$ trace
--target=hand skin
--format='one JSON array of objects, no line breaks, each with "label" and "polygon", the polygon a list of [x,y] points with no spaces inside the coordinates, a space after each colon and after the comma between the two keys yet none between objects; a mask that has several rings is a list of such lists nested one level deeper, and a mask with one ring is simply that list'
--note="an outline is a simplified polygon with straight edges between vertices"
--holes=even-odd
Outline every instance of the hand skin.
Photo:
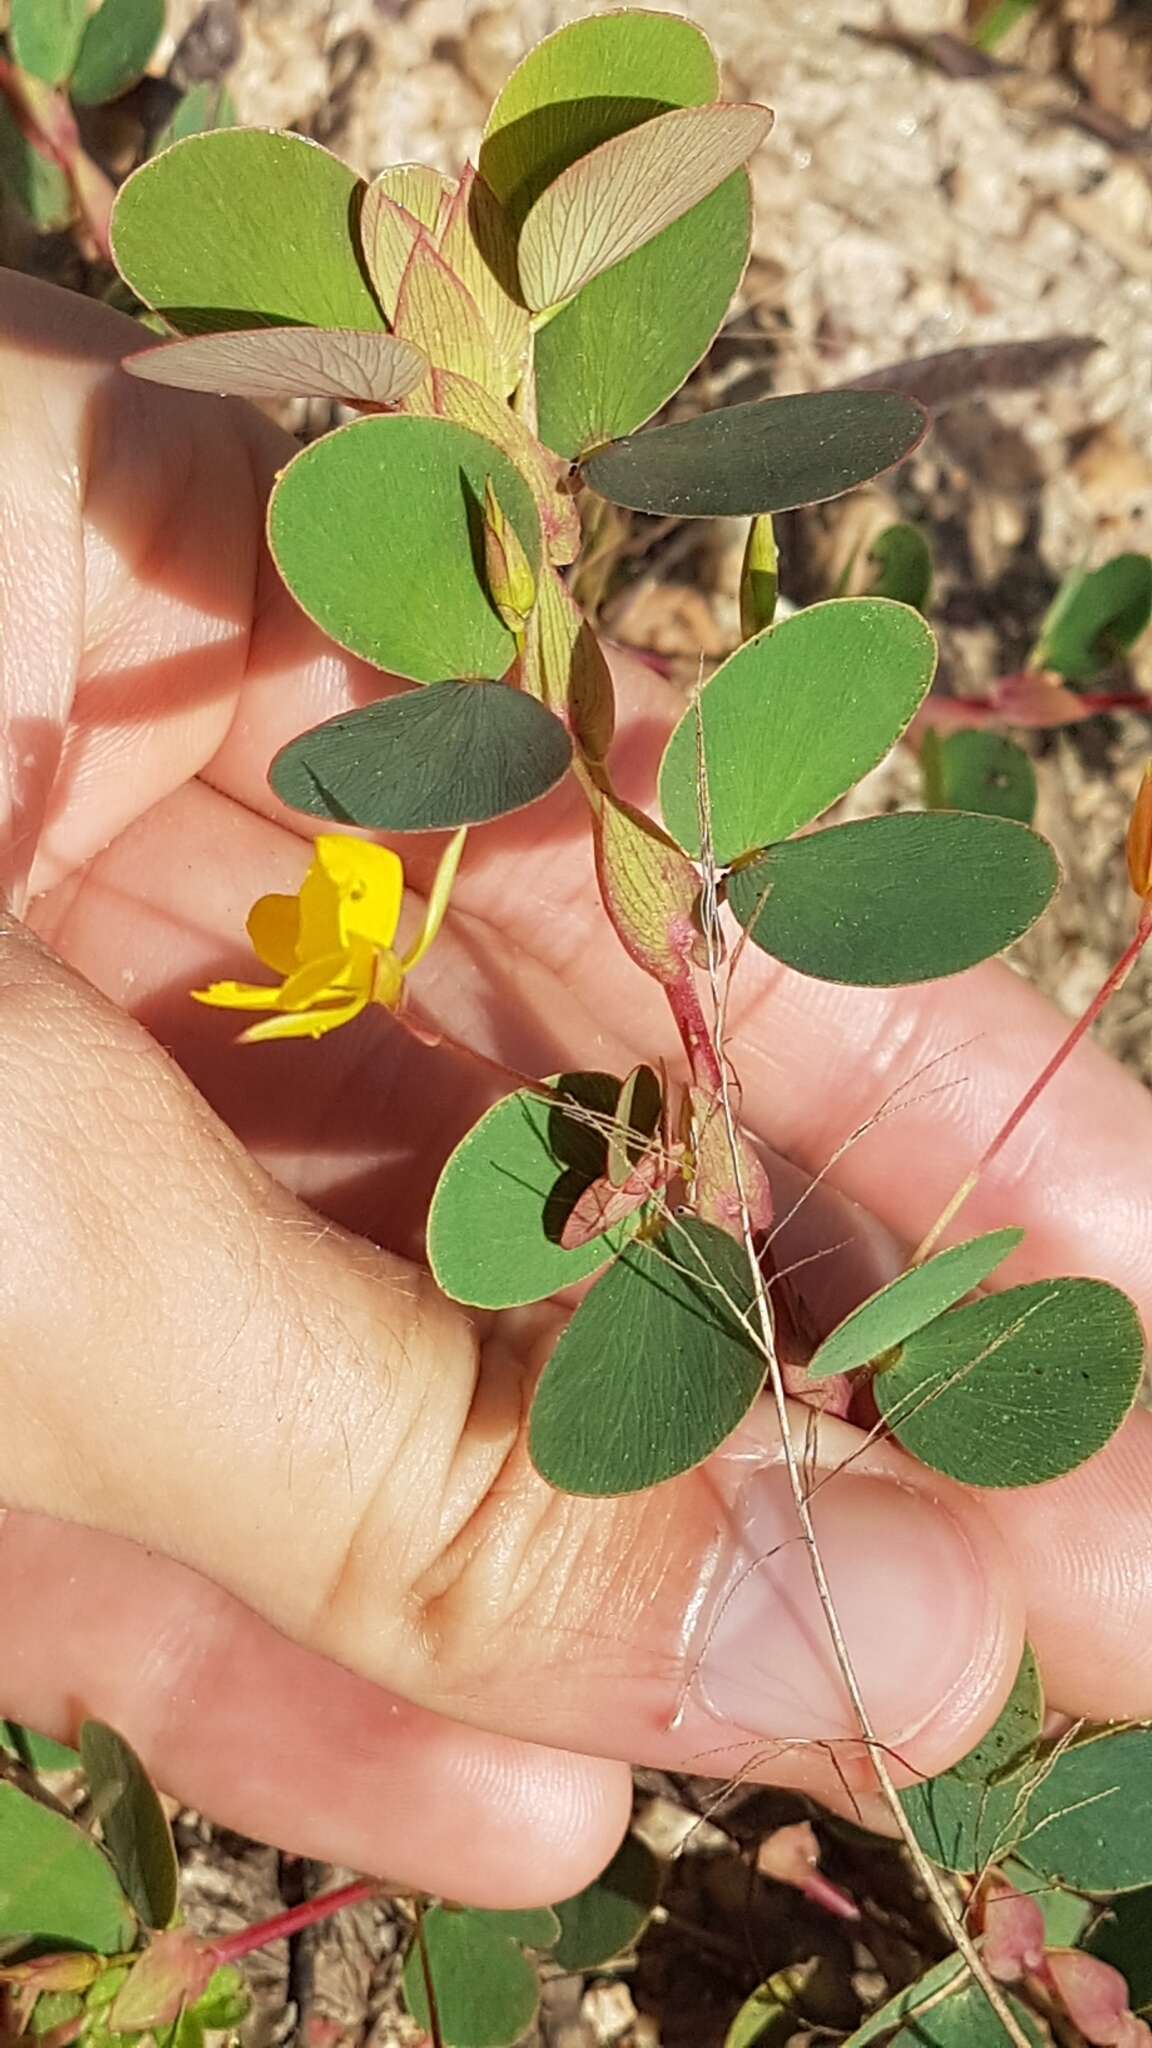
[{"label": "hand skin", "polygon": [[[604,1864],[626,1822],[629,1761],[786,1781],[876,1815],[793,1525],[768,1406],[705,1469],[643,1497],[595,1503],[554,1496],[529,1468],[521,1432],[529,1385],[561,1309],[472,1318],[441,1299],[417,1264],[421,1212],[441,1160],[493,1092],[487,1070],[415,1043],[381,1013],[320,1044],[237,1048],[234,1019],[191,1003],[188,988],[251,969],[242,920],[255,895],[297,886],[309,856],[308,823],[279,809],[264,781],[272,751],[307,725],[378,692],[381,679],[322,640],[283,591],[262,550],[262,501],[291,444],[245,407],[136,383],[114,367],[138,333],[105,309],[13,276],[0,285],[3,431],[0,524],[7,920],[0,941],[0,1403],[2,1711],[66,1738],[85,1712],[122,1726],[168,1789],[234,1827],[325,1859],[493,1906],[564,1897]],[[1109,1448],[1065,1482],[981,1499],[935,1481],[890,1447],[871,1447],[820,1487],[817,1525],[873,1719],[904,1774],[943,1768],[981,1734],[1007,1693],[1027,1625],[1056,1708],[1097,1717],[1152,1714],[1152,1420],[1137,1412]],[[807,1229],[816,1244],[859,1238],[816,1268],[842,1307],[860,1292],[875,1229],[914,1242],[1060,1037],[1061,1020],[999,965],[908,993],[834,990],[747,956],[734,997],[732,1042],[748,1125],[810,1173],[903,1082],[908,1104],[845,1152]],[[579,795],[570,790],[471,841],[446,929],[418,973],[418,1002],[456,1039],[529,1073],[677,1055],[663,1000],[620,950],[598,907]],[[1001,1279],[1087,1271],[1152,1302],[1152,1107],[1134,1080],[1086,1046],[968,1204],[957,1236],[1016,1222],[1028,1238]],[[657,678],[624,666],[618,768],[628,795],[644,801],[674,699]],[[818,1437],[825,1472],[859,1449],[860,1432],[833,1422]],[[439,847],[412,839],[401,847],[418,893]]]}]

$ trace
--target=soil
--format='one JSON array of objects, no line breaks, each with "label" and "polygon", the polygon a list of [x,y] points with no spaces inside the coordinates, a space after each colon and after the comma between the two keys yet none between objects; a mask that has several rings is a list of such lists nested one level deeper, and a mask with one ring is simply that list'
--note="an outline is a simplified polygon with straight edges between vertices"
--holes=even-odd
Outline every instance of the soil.
[{"label": "soil", "polygon": [[[829,592],[856,551],[894,515],[922,520],[934,543],[943,676],[951,689],[978,694],[1025,657],[1046,601],[1069,568],[1152,545],[1152,208],[1147,129],[1152,113],[1152,15],[1116,0],[1046,0],[981,67],[956,44],[965,29],[962,0],[900,0],[896,23],[871,0],[697,0],[689,10],[714,39],[733,95],[768,101],[778,118],[756,168],[757,224],[753,261],[731,322],[683,403],[831,385],[904,358],[1005,341],[1089,337],[1097,346],[1015,391],[960,390],[919,455],[894,480],[782,523],[784,589],[803,601]],[[768,1827],[799,1809],[769,1793],[734,1794],[707,1823],[697,1817],[715,1789],[640,1779],[639,1818],[658,1845],[677,1849],[663,1908],[635,1968],[590,1983],[564,1978],[547,1987],[539,2038],[555,2047],[711,2048],[752,1986],[789,1961],[820,1955],[819,2017],[850,2026],[858,1998],[910,1980],[940,1949],[896,1853],[839,1828],[824,1831],[826,1861],[864,1904],[864,1921],[848,1930],[756,1876],[748,1852]],[[457,170],[476,145],[485,107],[524,48],[561,22],[598,9],[544,0],[173,0],[171,41],[184,82],[225,69],[243,121],[301,128],[367,171],[414,158]],[[1060,849],[1068,877],[1055,911],[1016,950],[1013,963],[1071,1013],[1081,1008],[1129,936],[1133,910],[1118,856],[1128,809],[1150,746],[1148,720],[1126,715],[1026,739],[1040,775],[1040,824]],[[251,2046],[298,2037],[312,2048],[413,2043],[420,2035],[397,2011],[399,1916],[383,1904],[353,1914],[256,1964]],[[625,528],[601,623],[615,638],[661,653],[688,678],[735,643],[740,532],[723,521],[674,529],[639,521]],[[204,1928],[227,1929],[339,1879],[180,1816],[190,1915]],[[1100,1036],[1152,1082],[1151,968],[1142,969],[1107,1015]],[[918,787],[911,757],[900,755],[868,782],[869,809],[908,800]],[[1152,635],[1127,680],[1152,689]]]}]

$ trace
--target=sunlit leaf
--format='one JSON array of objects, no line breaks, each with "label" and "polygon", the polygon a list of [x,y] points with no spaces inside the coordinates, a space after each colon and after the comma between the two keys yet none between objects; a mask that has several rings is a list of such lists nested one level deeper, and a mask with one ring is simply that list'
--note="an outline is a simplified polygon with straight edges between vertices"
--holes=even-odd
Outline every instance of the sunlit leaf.
[{"label": "sunlit leaf", "polygon": [[526,304],[539,311],[564,301],[596,277],[634,253],[698,204],[744,164],[768,131],[772,117],[768,110],[754,105],[720,104],[676,109],[608,141],[567,168],[538,198],[523,223],[518,244],[519,276]]},{"label": "sunlit leaf", "polygon": [[[441,2036],[447,2048],[509,2048],[526,2032],[536,2012],[539,1996],[538,1974],[517,1943],[484,1916],[435,1905],[423,1914],[423,1932]],[[414,1939],[406,1959],[403,1976],[404,1998],[418,2025],[430,2030],[431,2015],[420,1943]]]},{"label": "sunlit leaf", "polygon": [[34,1937],[46,1947],[75,1946],[110,1955],[130,1945],[134,1935],[134,1919],[112,1866],[91,1837],[63,1816],[5,1782],[0,1782],[0,1941],[17,1936]]},{"label": "sunlit leaf", "polygon": [[588,483],[607,498],[634,510],[676,517],[750,515],[780,511],[833,498],[891,468],[911,452],[925,432],[925,416],[914,402],[894,393],[845,390],[765,398],[725,408],[618,440],[585,458],[581,469]]},{"label": "sunlit leaf", "polygon": [[1064,582],[1044,622],[1033,660],[1037,667],[1053,670],[1070,682],[1088,682],[1129,650],[1145,631],[1152,616],[1152,557],[1134,552],[1119,555],[1093,571],[1075,573]]},{"label": "sunlit leaf", "polygon": [[79,105],[98,105],[114,100],[137,83],[145,71],[162,34],[165,17],[165,0],[102,0],[96,12],[87,21],[69,87],[72,99]]},{"label": "sunlit leaf", "polygon": [[16,1757],[28,1768],[37,1772],[65,1771],[79,1768],[81,1760],[77,1751],[13,1721],[2,1721],[0,1725],[0,1747]]},{"label": "sunlit leaf", "polygon": [[1034,1654],[1027,1648],[1011,1693],[992,1728],[952,1770],[900,1792],[901,1803],[922,1848],[934,1862],[950,1870],[980,1875],[992,1862],[999,1862],[1028,1826],[1028,1804],[1035,1767],[1035,1750],[1044,1722],[1044,1698]]},{"label": "sunlit leaf", "polygon": [[628,1219],[612,1232],[573,1250],[564,1250],[559,1240],[568,1215],[582,1192],[606,1171],[608,1136],[619,1098],[620,1082],[607,1074],[569,1074],[554,1081],[555,1094],[576,1105],[570,1112],[556,1098],[520,1090],[496,1103],[462,1140],[444,1167],[433,1198],[427,1225],[427,1256],[435,1278],[445,1293],[472,1306],[495,1308],[542,1300],[595,1272],[631,1234],[637,1219]]},{"label": "sunlit leaf", "polygon": [[552,1952],[552,1960],[564,1972],[594,1971],[635,1946],[650,1918],[660,1891],[660,1866],[647,1845],[634,1835],[628,1835],[603,1873],[582,1891],[554,1907],[562,1930]]},{"label": "sunlit leaf", "polygon": [[439,242],[441,254],[475,301],[501,367],[500,396],[510,393],[521,380],[527,356],[530,327],[529,313],[520,301],[516,269],[515,239],[508,218],[489,188],[469,164],[464,171],[447,210]]},{"label": "sunlit leaf", "polygon": [[895,814],[842,824],[775,847],[728,878],[727,897],[736,917],[762,949],[801,972],[823,980],[870,986],[904,985],[955,974],[999,952],[1030,927],[1046,907],[1059,881],[1059,867],[1048,843],[1026,827],[1010,821],[955,812]]},{"label": "sunlit leaf", "polygon": [[359,235],[365,265],[378,301],[389,321],[394,320],[397,300],[409,259],[422,233],[420,221],[406,210],[394,196],[388,182],[389,174],[385,173],[370,182],[364,191],[359,213]]},{"label": "sunlit leaf", "polygon": [[281,575],[304,610],[341,645],[398,674],[422,682],[503,676],[514,658],[515,642],[495,613],[482,579],[482,507],[486,478],[490,480],[535,570],[540,561],[540,524],[528,485],[503,454],[480,436],[445,420],[384,415],[355,422],[305,448],[280,476],[269,507],[269,542]]},{"label": "sunlit leaf", "polygon": [[247,398],[326,397],[349,402],[394,403],[415,387],[428,368],[427,359],[415,345],[379,330],[371,332],[283,326],[205,335],[163,344],[124,358],[123,367],[142,379],[180,388],[230,394]]},{"label": "sunlit leaf", "polygon": [[419,233],[412,246],[396,299],[394,319],[395,332],[417,345],[433,364],[497,393],[503,387],[503,367],[474,300],[424,233]]},{"label": "sunlit leaf", "polygon": [[62,84],[71,74],[84,33],[88,0],[10,0],[8,33],[13,57],[20,69],[53,86]]},{"label": "sunlit leaf", "polygon": [[574,560],[580,545],[580,518],[575,500],[566,487],[567,467],[545,449],[504,401],[469,379],[437,368],[402,403],[402,412],[447,419],[472,430],[501,450],[522,474],[536,499],[549,560],[562,565]]},{"label": "sunlit leaf", "polygon": [[877,566],[869,587],[871,595],[884,596],[922,610],[926,607],[931,593],[933,572],[932,556],[927,542],[920,529],[910,524],[898,523],[883,529],[872,542],[868,552],[869,562]]},{"label": "sunlit leaf", "polygon": [[436,168],[414,163],[386,167],[370,182],[369,191],[388,196],[435,237],[439,231],[456,188],[455,182]]},{"label": "sunlit leaf", "polygon": [[145,1927],[164,1930],[172,1920],[178,1902],[179,1870],[171,1831],[157,1792],[134,1751],[116,1731],[99,1721],[88,1720],[81,1726],[79,1745],[93,1807],[101,1825],[104,1844],[131,1904]]},{"label": "sunlit leaf", "polygon": [[1008,1227],[941,1251],[923,1264],[906,1271],[855,1309],[820,1346],[809,1363],[809,1380],[818,1380],[861,1367],[901,1342],[949,1308],[982,1283],[1023,1239],[1024,1231]]},{"label": "sunlit leaf", "polygon": [[338,823],[395,831],[445,830],[502,816],[538,800],[561,779],[571,760],[571,739],[560,721],[539,702],[502,682],[446,682],[399,694],[340,715],[296,738],[275,757],[268,777],[277,796],[297,810]]},{"label": "sunlit leaf", "polygon": [[1016,1853],[1030,1869],[1075,1889],[1103,1895],[1133,1891],[1152,1884],[1152,1730],[1142,1726],[1094,1736],[1061,1749],[1038,1778],[1029,1798],[1027,1822]]},{"label": "sunlit leaf", "polygon": [[354,233],[362,188],[354,172],[320,146],[298,135],[247,129],[224,129],[181,140],[135,172],[119,191],[112,222],[112,250],[122,275],[137,294],[182,333],[195,333],[286,324],[373,330],[384,326],[383,316],[362,275]]},{"label": "sunlit leaf", "polygon": [[48,158],[24,135],[6,98],[0,95],[0,186],[23,210],[37,227],[45,232],[56,231],[68,225],[74,215],[75,201],[70,182],[58,164]]},{"label": "sunlit leaf", "polygon": [[925,734],[921,749],[921,764],[924,776],[926,806],[936,809],[952,809],[1010,818],[1029,824],[1035,813],[1037,790],[1035,771],[1028,755],[1017,743],[1003,735],[987,730],[966,730],[942,736],[932,731]]},{"label": "sunlit leaf", "polygon": [[174,143],[195,135],[235,126],[237,118],[235,106],[225,85],[214,80],[195,84],[179,102],[170,119],[157,137],[149,155],[156,156]]},{"label": "sunlit leaf", "polygon": [[687,1217],[670,1221],[657,1238],[633,1240],[584,1297],[557,1342],[537,1388],[529,1419],[529,1450],[535,1468],[559,1491],[611,1497],[645,1489],[692,1468],[719,1446],[746,1414],[762,1384],[765,1362],[742,1318],[753,1312],[754,1284],[744,1247],[716,1227]]},{"label": "sunlit leaf", "polygon": [[877,1375],[873,1390],[881,1413],[900,1442],[922,1462],[967,1484],[1000,1488],[1036,1484],[1075,1469],[1109,1441],[1131,1407],[1142,1379],[1143,1336],[1138,1315],[1124,1293],[1102,1281],[1063,1277],[1020,1286],[955,1309],[909,1337],[897,1362]]},{"label": "sunlit leaf", "polygon": [[743,645],[708,681],[673,733],[663,756],[659,781],[661,807],[668,830],[694,856],[701,850],[699,777],[701,736],[708,794],[713,855],[722,864],[789,835],[828,808],[884,757],[913,717],[932,680],[937,648],[931,631],[917,614],[883,599],[832,600],[797,613]]},{"label": "sunlit leaf", "polygon": [[611,674],[599,642],[573,600],[563,579],[551,569],[540,580],[536,607],[528,626],[523,654],[524,686],[565,716],[584,757],[596,763],[604,760],[613,737],[615,701]]}]

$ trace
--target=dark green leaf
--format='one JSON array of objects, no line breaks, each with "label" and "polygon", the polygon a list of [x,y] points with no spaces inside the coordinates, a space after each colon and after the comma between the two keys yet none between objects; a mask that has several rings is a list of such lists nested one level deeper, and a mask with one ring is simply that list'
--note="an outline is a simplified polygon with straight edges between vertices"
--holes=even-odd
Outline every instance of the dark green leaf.
[{"label": "dark green leaf", "polygon": [[354,172],[317,144],[294,134],[241,129],[222,129],[181,140],[136,171],[120,190],[112,219],[112,249],[122,276],[141,298],[180,331],[191,334],[281,324],[374,330],[384,327],[384,318],[362,275],[355,232],[362,185]]},{"label": "dark green leaf", "polygon": [[868,560],[876,565],[876,572],[870,586],[870,594],[887,597],[921,610],[926,608],[931,592],[933,569],[931,553],[920,528],[899,522],[883,530],[870,545]]},{"label": "dark green leaf", "polygon": [[165,0],[102,0],[97,12],[87,21],[70,84],[71,98],[80,105],[97,105],[112,101],[131,88],[142,77],[164,30]]},{"label": "dark green leaf", "polygon": [[396,831],[446,830],[503,816],[538,800],[562,778],[571,760],[571,739],[558,718],[535,699],[500,682],[444,682],[389,698],[335,718],[295,739],[275,757],[268,777],[278,797],[296,809],[338,823]]},{"label": "dark green leaf", "polygon": [[485,482],[489,479],[536,572],[541,548],[539,519],[529,486],[508,458],[480,435],[443,419],[381,415],[351,424],[307,447],[282,473],[269,507],[269,542],[279,570],[302,608],[343,646],[386,669],[422,682],[502,676],[514,659],[515,643],[493,607],[484,581],[482,515]]},{"label": "dark green leaf", "polygon": [[1152,1889],[1129,1892],[1117,1898],[1095,1922],[1082,1947],[1120,1971],[1128,1985],[1132,2011],[1146,2015],[1152,2008]]},{"label": "dark green leaf", "polygon": [[27,1768],[40,1773],[78,1769],[81,1759],[76,1751],[12,1721],[0,1722],[0,1747],[17,1757]]},{"label": "dark green leaf", "polygon": [[9,0],[9,38],[13,57],[21,69],[53,86],[63,84],[73,68],[84,32],[87,0]]},{"label": "dark green leaf", "polygon": [[71,1945],[111,1955],[131,1944],[134,1934],[134,1920],[113,1868],[94,1841],[71,1822],[8,1783],[0,1782],[0,1938],[33,1937],[47,1949]]},{"label": "dark green leaf", "polygon": [[[480,1915],[435,1905],[423,1914],[424,1938],[444,2048],[510,2048],[529,2028],[538,2005],[539,1991],[536,1971],[517,1944]],[[430,2030],[431,2018],[420,1944],[414,1939],[406,1959],[403,1980],[405,2000],[418,2025]]]},{"label": "dark green leaf", "polygon": [[59,166],[41,153],[23,134],[6,99],[0,95],[0,186],[22,209],[39,229],[46,232],[58,230],[68,225],[74,214],[74,199],[69,181]]},{"label": "dark green leaf", "polygon": [[1136,1728],[1092,1737],[1060,1751],[1035,1787],[1028,1802],[1027,1824],[1016,1853],[1031,1869],[1075,1889],[1104,1895],[1152,1886],[1152,1729]]},{"label": "dark green leaf", "polygon": [[542,1300],[597,1271],[628,1238],[641,1220],[639,1212],[606,1234],[573,1250],[562,1249],[559,1234],[580,1193],[605,1172],[608,1134],[619,1097],[620,1081],[604,1074],[568,1074],[555,1081],[556,1092],[579,1107],[571,1114],[553,1098],[520,1090],[497,1103],[463,1139],[445,1165],[433,1198],[427,1225],[427,1256],[438,1285],[451,1297],[477,1307],[499,1308]]},{"label": "dark green leaf", "polygon": [[157,1793],[138,1758],[122,1736],[101,1722],[89,1720],[82,1725],[79,1744],[94,1809],[100,1822],[105,1847],[129,1899],[141,1922],[151,1929],[165,1929],[172,1920],[178,1903],[179,1871],[171,1831]]},{"label": "dark green leaf", "polygon": [[745,515],[780,511],[833,498],[892,467],[913,450],[925,430],[925,415],[914,402],[896,393],[845,390],[755,400],[618,440],[585,459],[582,468],[586,481],[608,499],[638,511],[683,517]]},{"label": "dark green leaf", "polygon": [[903,1341],[978,1287],[1023,1239],[1024,1231],[1010,1227],[958,1244],[903,1273],[856,1308],[820,1346],[809,1363],[809,1379],[814,1381],[857,1369]]},{"label": "dark green leaf", "polygon": [[510,1938],[527,1947],[537,1950],[550,1949],[557,1939],[560,1931],[560,1923],[557,1912],[550,1906],[535,1909],[503,1910],[465,1909],[470,1917],[484,1922]]},{"label": "dark green leaf", "polygon": [[994,732],[969,730],[942,737],[931,730],[926,734],[920,750],[927,808],[950,809],[1009,818],[1028,824],[1035,814],[1037,791],[1035,771],[1028,755],[1016,742]]},{"label": "dark green leaf", "polygon": [[604,1872],[581,1892],[555,1906],[562,1933],[552,1952],[552,1960],[563,1972],[593,1971],[633,1948],[650,1918],[660,1890],[660,1867],[649,1848],[637,1837],[629,1834]]},{"label": "dark green leaf", "polygon": [[561,1492],[611,1497],[645,1489],[697,1466],[732,1432],[750,1407],[764,1378],[764,1359],[740,1318],[753,1313],[754,1283],[744,1248],[720,1229],[689,1217],[670,1222],[658,1237],[629,1243],[581,1302],[557,1342],[537,1388],[529,1420],[529,1453],[538,1472]]},{"label": "dark green leaf", "polygon": [[1010,821],[952,812],[894,814],[835,826],[790,843],[771,847],[760,859],[730,876],[727,887],[728,902],[757,945],[799,971],[829,981],[872,986],[904,985],[957,973],[1002,950],[1029,928],[1049,902],[1059,880],[1059,868],[1049,844],[1026,827]]},{"label": "dark green leaf", "polygon": [[660,800],[667,830],[695,857],[701,850],[699,778],[701,737],[708,790],[712,851],[720,865],[788,836],[827,809],[885,756],[912,718],[932,681],[936,650],[932,632],[916,614],[885,599],[834,600],[808,608],[764,631],[733,654],[706,684],[669,739],[659,773]]},{"label": "dark green leaf", "polygon": [[1121,1291],[1096,1279],[1062,1278],[1017,1287],[953,1310],[908,1338],[898,1362],[877,1375],[873,1389],[881,1412],[902,1444],[925,1464],[970,1485],[1001,1487],[1037,1484],[1077,1468],[1109,1440],[1131,1407],[1142,1379],[1143,1336],[1136,1310]]},{"label": "dark green leaf", "polygon": [[1152,619],[1152,557],[1138,553],[1127,553],[1117,556],[1094,571],[1073,574],[1062,586],[1045,620],[1034,657],[1036,667],[1051,669],[1070,682],[1088,682],[1136,643]]},{"label": "dark green leaf", "polygon": [[191,136],[235,126],[237,117],[233,102],[225,86],[215,82],[205,82],[193,86],[177,105],[170,119],[156,140],[150,153],[154,156],[175,143]]},{"label": "dark green leaf", "polygon": [[[951,1994],[917,2005],[914,1994],[925,1993],[932,1979],[944,1972],[945,1965],[939,1965],[920,1979],[918,1985],[899,1995],[908,2005],[908,2015],[898,2030],[889,2037],[891,2048],[1004,2048],[1005,2036],[1003,2025],[980,1988],[969,1979]],[[1029,2039],[1039,2046],[1043,2038],[1034,2016],[1015,1998],[1008,1998],[1012,2011]],[[864,2029],[851,2036],[843,2048],[859,2048]],[[946,1958],[950,1965],[959,1959]]]},{"label": "dark green leaf", "polygon": [[1027,1828],[1029,1796],[1035,1763],[1035,1748],[1044,1722],[1044,1699],[1034,1656],[1027,1649],[1012,1691],[998,1719],[980,1742],[950,1771],[900,1792],[901,1803],[922,1848],[933,1861],[950,1870],[981,1875],[987,1866],[1002,1859]]}]

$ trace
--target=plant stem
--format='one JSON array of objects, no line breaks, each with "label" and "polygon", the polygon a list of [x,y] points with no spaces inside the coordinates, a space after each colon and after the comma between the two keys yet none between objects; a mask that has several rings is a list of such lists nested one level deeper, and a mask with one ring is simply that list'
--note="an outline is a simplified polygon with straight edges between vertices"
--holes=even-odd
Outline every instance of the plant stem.
[{"label": "plant stem", "polygon": [[992,1165],[1037,1100],[1103,1011],[1109,1001],[1121,989],[1152,936],[1152,900],[1144,902],[1133,938],[1067,1036],[1023,1095],[918,1246],[909,1264],[914,1267],[925,1260],[974,1190],[985,1171]]},{"label": "plant stem", "polygon": [[208,1951],[218,1965],[235,1963],[247,1955],[323,1921],[339,1911],[365,1902],[380,1894],[385,1888],[379,1880],[361,1879],[320,1895],[258,1923],[208,1944]]},{"label": "plant stem", "polygon": [[418,1899],[414,1902],[416,1937],[428,2003],[432,2048],[444,2048],[443,2039],[432,1969],[428,1950],[422,1902]]}]

